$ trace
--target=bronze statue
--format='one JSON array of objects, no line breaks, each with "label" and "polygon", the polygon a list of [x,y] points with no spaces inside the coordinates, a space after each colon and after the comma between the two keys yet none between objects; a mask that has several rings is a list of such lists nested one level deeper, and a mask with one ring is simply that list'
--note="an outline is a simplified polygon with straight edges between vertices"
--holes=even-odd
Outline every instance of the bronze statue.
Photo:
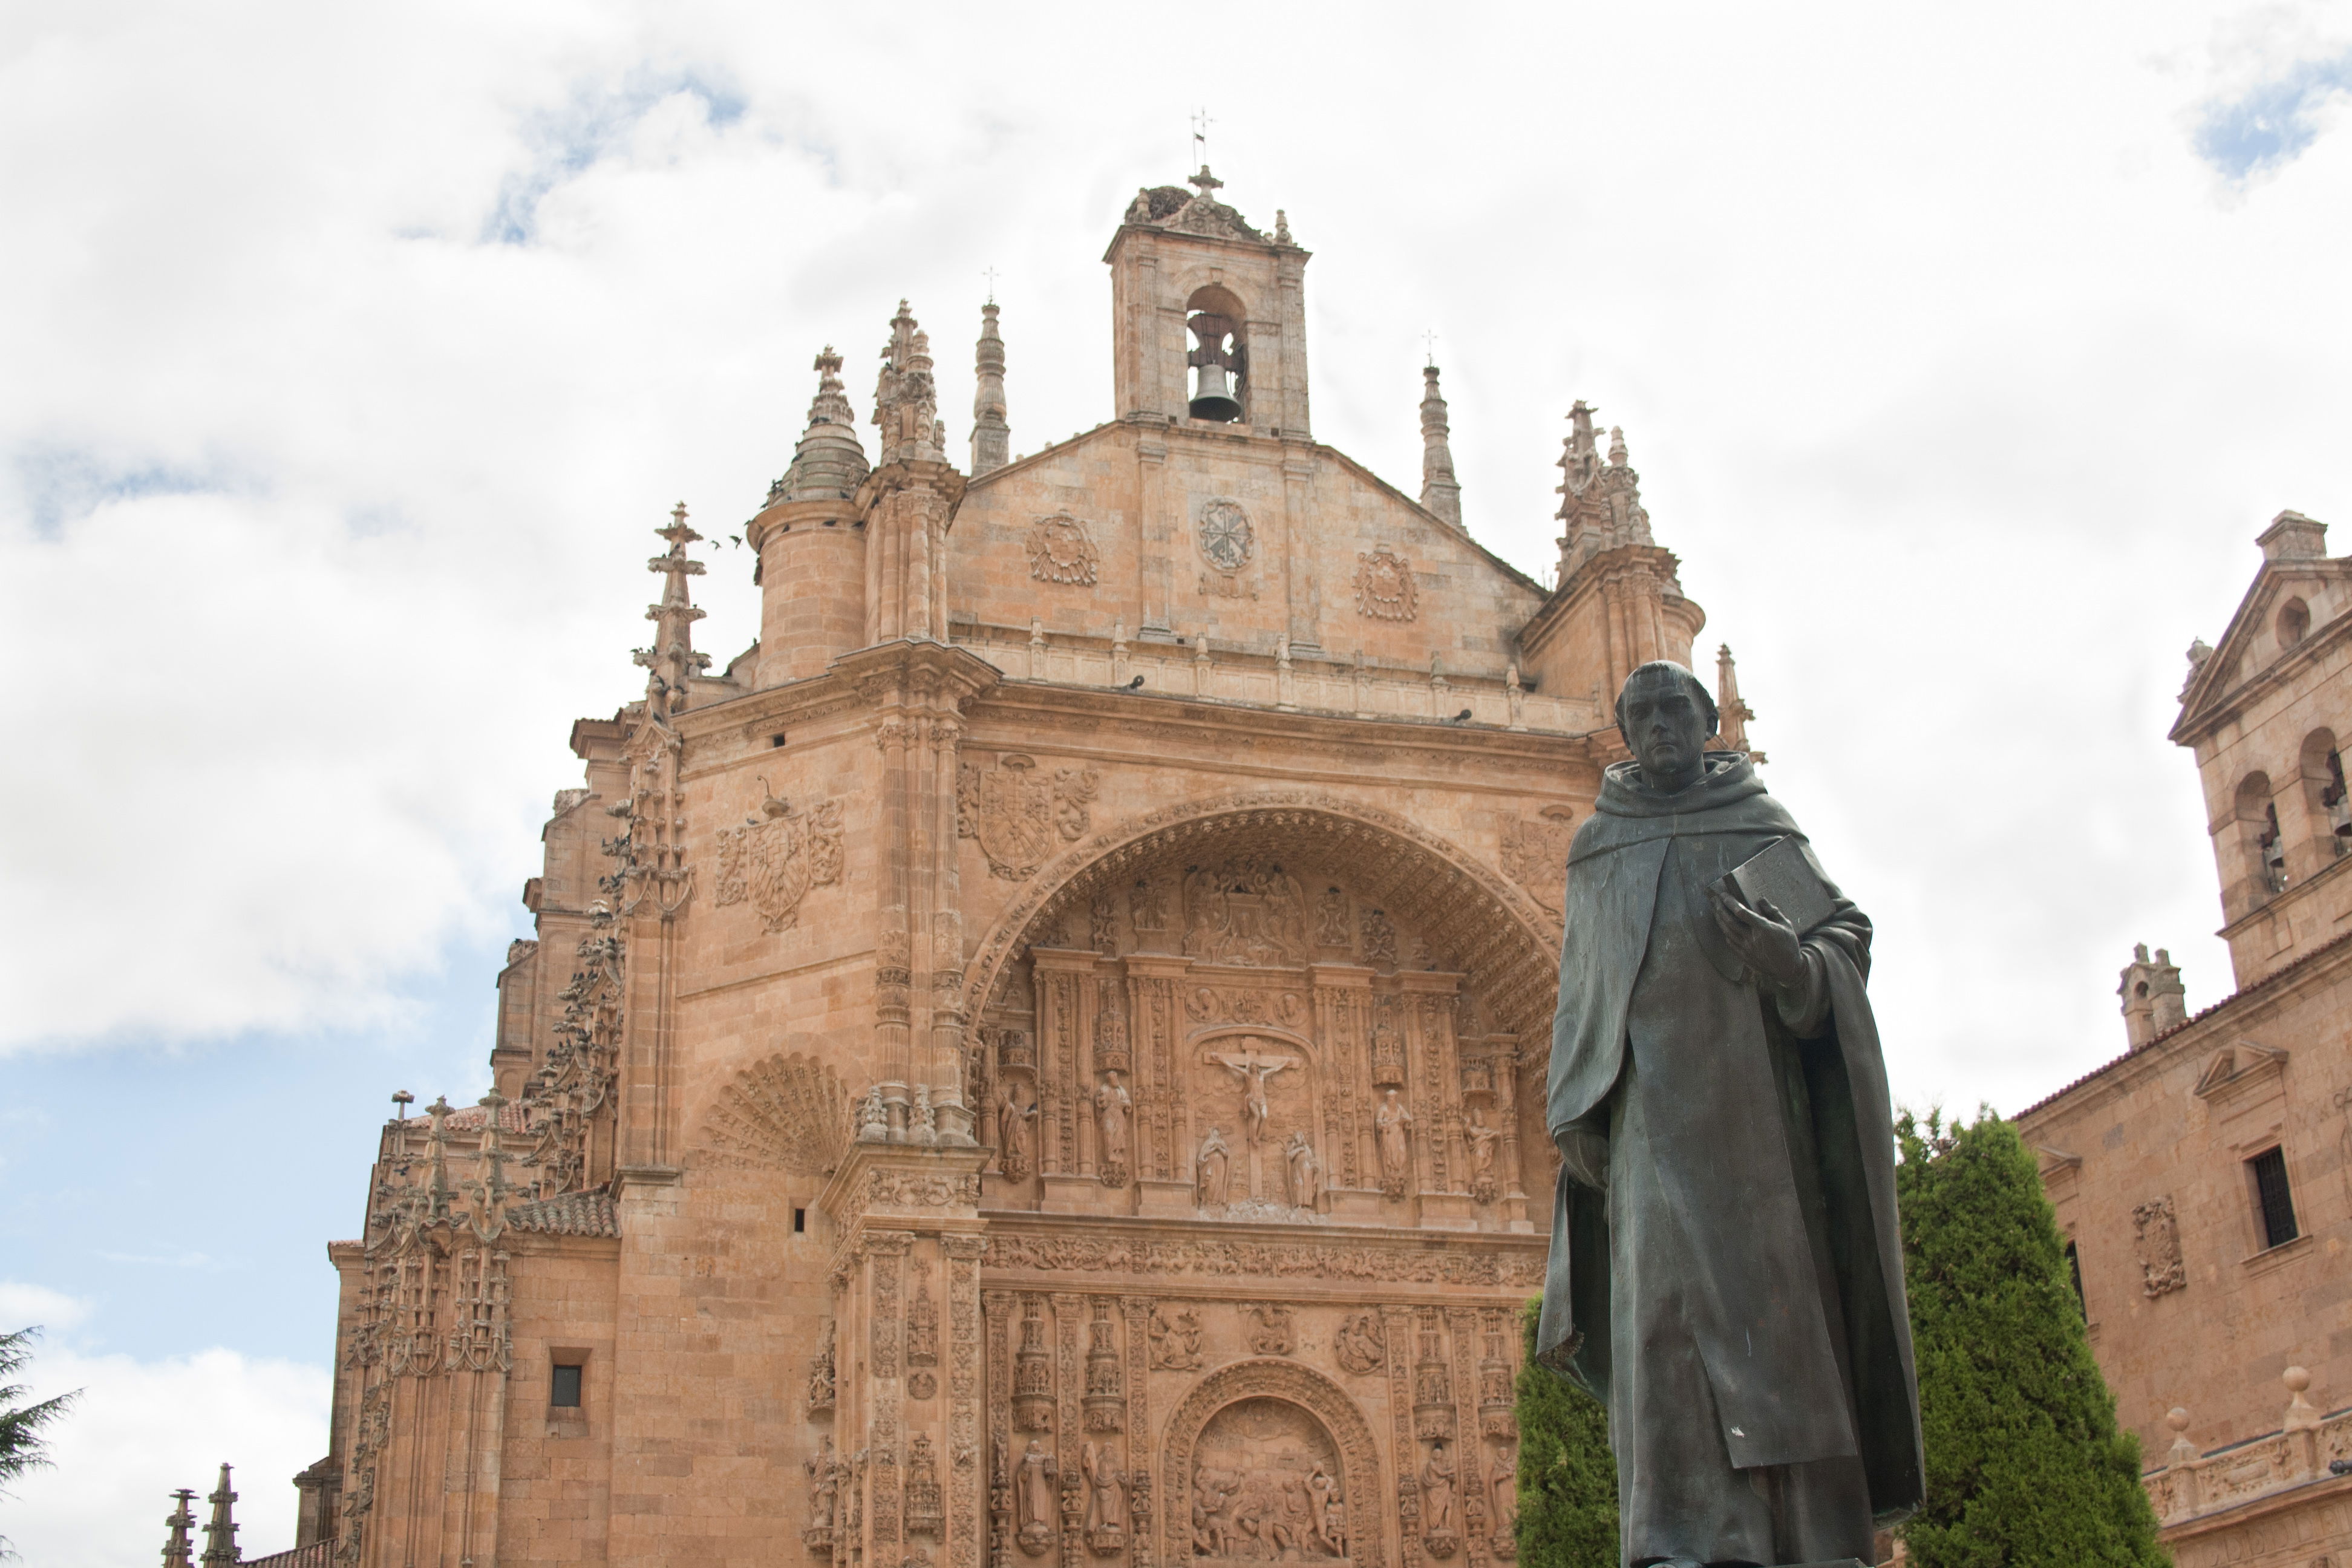
[{"label": "bronze statue", "polygon": [[[1627,1568],[1871,1562],[1874,1528],[1906,1517],[1922,1497],[1923,1462],[1895,1198],[1891,1110],[1877,1034],[1866,992],[1871,924],[1827,882],[1791,816],[1768,794],[1745,754],[1703,751],[1717,722],[1713,699],[1687,668],[1658,661],[1634,670],[1617,700],[1618,727],[1635,760],[1608,767],[1595,813],[1577,832],[1569,858],[1565,931],[1549,1085],[1548,1126],[1562,1157],[1537,1357],[1582,1384],[1608,1405]],[[1769,899],[1753,908],[1721,886],[1724,877],[1785,837],[1798,845],[1826,917],[1801,931]]]}]

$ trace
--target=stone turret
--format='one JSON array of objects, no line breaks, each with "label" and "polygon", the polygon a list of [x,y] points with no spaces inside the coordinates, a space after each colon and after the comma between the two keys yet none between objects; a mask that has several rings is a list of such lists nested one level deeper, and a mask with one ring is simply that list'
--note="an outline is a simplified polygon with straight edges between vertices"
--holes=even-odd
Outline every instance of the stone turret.
[{"label": "stone turret", "polygon": [[2134,961],[2123,970],[2119,990],[2130,1050],[2139,1049],[2168,1030],[2186,1021],[2185,994],[2179,967],[2170,962],[2167,949],[2157,949],[2152,962],[2146,943],[2136,944]]},{"label": "stone turret", "polygon": [[207,1568],[227,1568],[239,1561],[240,1554],[235,1540],[237,1528],[233,1519],[233,1506],[238,1496],[230,1487],[231,1466],[225,1462],[221,1465],[217,1488],[207,1499],[211,1506],[210,1519],[204,1528],[207,1543],[199,1562]]},{"label": "stone turret", "polygon": [[1463,526],[1458,484],[1451,451],[1447,405],[1441,390],[1439,368],[1433,363],[1424,366],[1424,396],[1420,408],[1423,447],[1423,482],[1419,500],[1423,507],[1459,529]]},{"label": "stone turret", "polygon": [[758,555],[755,580],[763,591],[758,685],[763,689],[821,674],[834,658],[865,645],[866,541],[855,497],[871,469],[856,433],[856,419],[841,378],[842,357],[828,344],[813,363],[820,377],[806,425],[786,472],[772,486],[765,507],[747,526],[746,538]]},{"label": "stone turret", "polygon": [[976,479],[1004,466],[1009,459],[1009,428],[1004,382],[1005,349],[998,329],[999,307],[992,299],[982,306],[982,324],[975,353],[976,384],[971,436],[971,478]]}]

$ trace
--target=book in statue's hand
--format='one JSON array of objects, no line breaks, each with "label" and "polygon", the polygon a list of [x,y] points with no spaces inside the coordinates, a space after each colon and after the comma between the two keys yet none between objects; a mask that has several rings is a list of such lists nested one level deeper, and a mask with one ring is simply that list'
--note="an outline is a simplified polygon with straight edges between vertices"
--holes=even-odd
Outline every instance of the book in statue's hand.
[{"label": "book in statue's hand", "polygon": [[1768,900],[1801,937],[1826,921],[1836,907],[1832,895],[1812,866],[1799,839],[1786,836],[1726,874],[1718,884],[1729,896],[1755,910]]}]

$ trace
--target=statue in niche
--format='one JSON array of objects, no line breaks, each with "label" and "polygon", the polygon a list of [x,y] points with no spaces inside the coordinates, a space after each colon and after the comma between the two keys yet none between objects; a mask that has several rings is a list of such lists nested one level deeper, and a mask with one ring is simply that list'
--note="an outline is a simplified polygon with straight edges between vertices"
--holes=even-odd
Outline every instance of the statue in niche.
[{"label": "statue in niche", "polygon": [[1495,1464],[1488,1483],[1492,1492],[1492,1519],[1494,1522],[1494,1533],[1499,1536],[1510,1534],[1516,1524],[1516,1447],[1506,1442],[1496,1447]]},{"label": "statue in niche", "polygon": [[1129,1163],[1129,1128],[1132,1102],[1129,1092],[1121,1084],[1118,1071],[1108,1071],[1095,1095],[1100,1146],[1099,1162],[1101,1177],[1105,1184],[1114,1186],[1125,1185]]},{"label": "statue in niche", "polygon": [[1032,1438],[1022,1458],[1016,1482],[1017,1540],[1024,1552],[1033,1556],[1043,1555],[1053,1545],[1057,1531],[1058,1475],[1055,1461],[1036,1438]]},{"label": "statue in niche", "polygon": [[1415,1116],[1402,1103],[1397,1089],[1389,1089],[1375,1116],[1376,1142],[1380,1162],[1382,1193],[1392,1197],[1404,1196],[1410,1167],[1409,1130],[1414,1125]]},{"label": "statue in niche", "polygon": [[1344,948],[1351,945],[1349,901],[1341,889],[1332,886],[1318,899],[1316,908],[1316,941],[1320,946]]},{"label": "statue in niche", "polygon": [[1746,754],[1704,750],[1718,721],[1714,697],[1690,670],[1663,660],[1636,668],[1617,697],[1616,719],[1632,760],[1607,767],[1595,808],[1572,838],[1545,1125],[1562,1158],[1536,1357],[1607,1404],[1627,1561],[1675,1564],[1872,1560],[1874,1531],[1913,1512],[1923,1495],[1924,1464],[1894,1189],[1892,1116],[1877,1030],[1865,990],[1872,926],[1824,876],[1792,816],[1769,795]]},{"label": "statue in niche", "polygon": [[1261,1143],[1271,1111],[1265,1091],[1266,1080],[1276,1073],[1300,1065],[1297,1057],[1260,1057],[1250,1045],[1238,1056],[1223,1053],[1209,1053],[1204,1059],[1225,1067],[1242,1079],[1244,1087],[1243,1108],[1245,1142],[1253,1146]]},{"label": "statue in niche", "polygon": [[1443,1439],[1434,1441],[1421,1473],[1421,1523],[1425,1535],[1453,1534],[1456,1473]]},{"label": "statue in niche", "polygon": [[1363,1310],[1343,1319],[1334,1341],[1335,1356],[1344,1370],[1360,1375],[1378,1371],[1385,1358],[1384,1332],[1378,1313]]},{"label": "statue in niche", "polygon": [[1294,1131],[1285,1152],[1288,1176],[1289,1200],[1295,1207],[1307,1210],[1315,1209],[1320,1192],[1319,1164],[1305,1131]]},{"label": "statue in niche", "polygon": [[1087,1542],[1099,1554],[1117,1551],[1123,1539],[1125,1510],[1121,1496],[1124,1481],[1110,1442],[1086,1442],[1081,1452],[1081,1467],[1087,1490],[1085,1526]]},{"label": "statue in niche", "polygon": [[1223,1138],[1219,1128],[1212,1126],[1196,1153],[1196,1197],[1202,1207],[1222,1207],[1226,1204],[1230,1172],[1230,1152]]},{"label": "statue in niche", "polygon": [[1039,1114],[1035,1107],[1022,1104],[1017,1086],[1009,1080],[1000,1087],[997,1108],[999,1169],[1009,1181],[1025,1178],[1031,1167],[1030,1122]]},{"label": "statue in niche", "polygon": [[1499,1187],[1495,1170],[1496,1153],[1501,1132],[1485,1123],[1481,1110],[1475,1107],[1468,1112],[1468,1122],[1464,1131],[1465,1139],[1469,1142],[1473,1179],[1472,1190],[1478,1202],[1493,1202]]},{"label": "statue in niche", "polygon": [[1163,884],[1152,879],[1139,878],[1129,894],[1130,923],[1138,931],[1165,930],[1169,924],[1167,891]]},{"label": "statue in niche", "polygon": [[821,1436],[819,1452],[803,1466],[810,1478],[810,1523],[803,1534],[805,1542],[814,1548],[829,1552],[833,1536],[842,1467],[835,1455],[830,1436]]},{"label": "statue in niche", "polygon": [[1179,1308],[1171,1319],[1164,1307],[1154,1306],[1148,1329],[1152,1369],[1159,1370],[1196,1371],[1202,1364],[1200,1347],[1202,1331],[1196,1314],[1190,1307]]}]

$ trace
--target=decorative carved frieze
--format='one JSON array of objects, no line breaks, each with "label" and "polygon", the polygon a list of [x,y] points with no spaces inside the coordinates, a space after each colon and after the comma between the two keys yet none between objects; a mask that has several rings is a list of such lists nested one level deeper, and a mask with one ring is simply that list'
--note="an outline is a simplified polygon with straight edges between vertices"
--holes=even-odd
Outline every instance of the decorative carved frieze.
[{"label": "decorative carved frieze", "polygon": [[1403,1282],[1520,1288],[1541,1284],[1545,1260],[1540,1247],[1488,1251],[1465,1245],[1439,1251],[1335,1244],[1264,1243],[1232,1240],[1141,1241],[1001,1234],[991,1237],[989,1258],[992,1268],[1050,1271],[1097,1272],[1144,1277],[1254,1275],[1273,1278],[1310,1278],[1355,1282]]},{"label": "decorative carved frieze", "polygon": [[1185,991],[1184,1001],[1186,1015],[1196,1022],[1253,1024],[1300,1030],[1307,1024],[1308,1013],[1306,999],[1297,992],[1232,986],[1193,986]]}]

